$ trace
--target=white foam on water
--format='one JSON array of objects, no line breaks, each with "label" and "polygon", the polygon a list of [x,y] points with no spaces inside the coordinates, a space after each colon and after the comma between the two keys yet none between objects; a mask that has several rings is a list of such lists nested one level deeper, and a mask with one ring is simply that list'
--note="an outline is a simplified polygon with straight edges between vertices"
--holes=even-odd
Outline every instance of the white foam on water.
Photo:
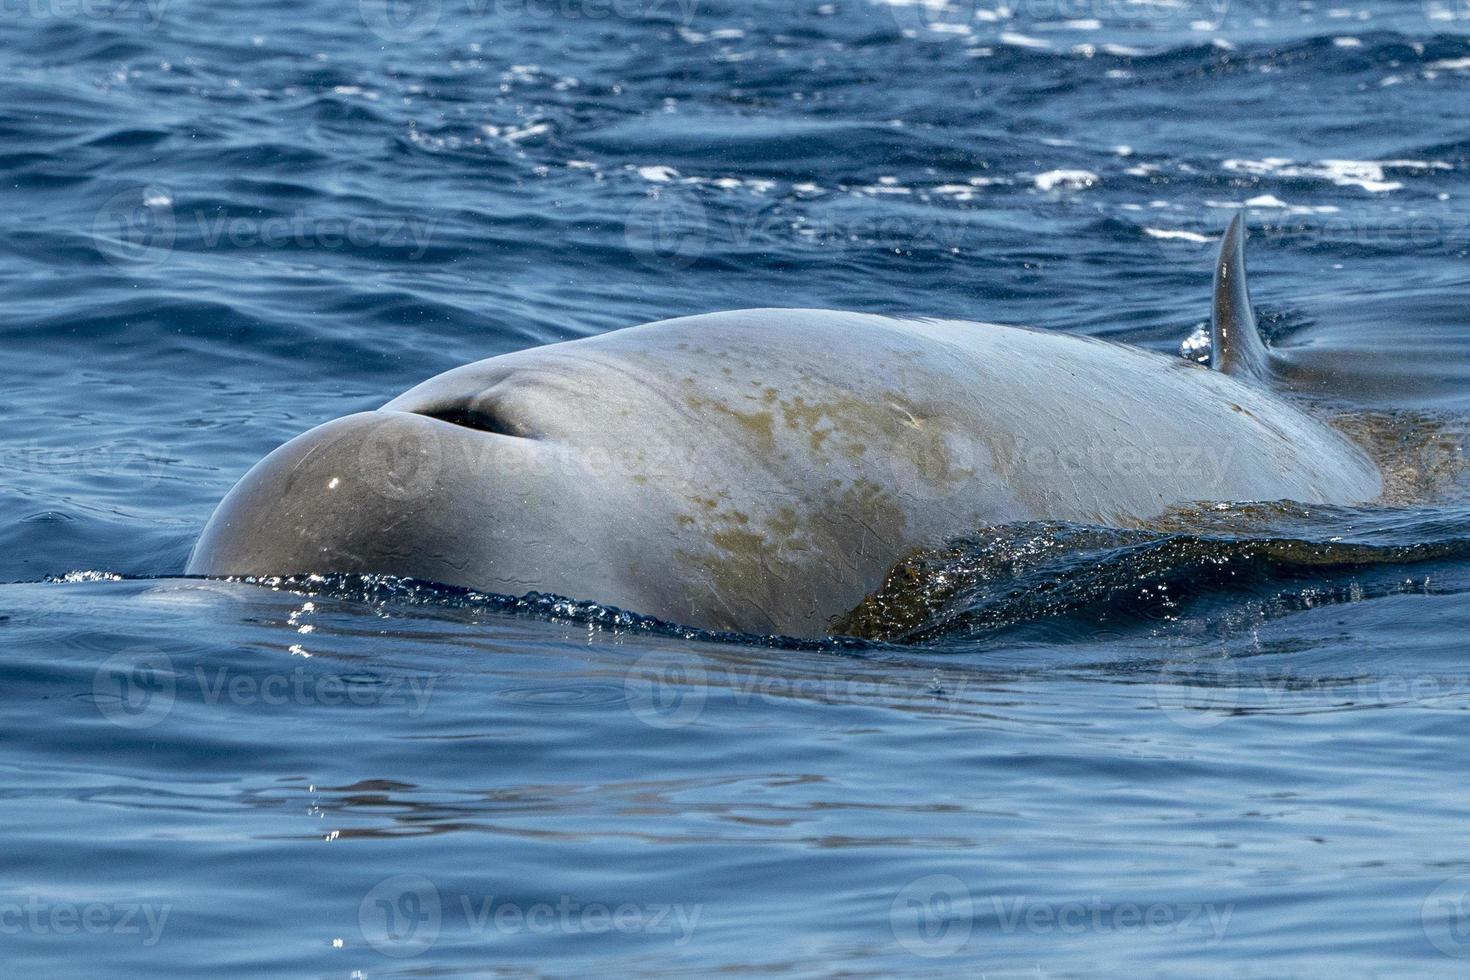
[{"label": "white foam on water", "polygon": [[550,131],[552,126],[548,123],[543,122],[531,124],[520,128],[506,130],[500,135],[502,139],[514,143],[540,135]]},{"label": "white foam on water", "polygon": [[1292,205],[1272,195],[1261,195],[1245,201],[1233,201],[1205,200],[1205,206],[1214,209],[1233,211],[1238,211],[1244,208],[1282,210],[1294,215],[1318,215],[1339,213],[1341,209],[1333,205]]},{"label": "white foam on water", "polygon": [[1196,243],[1208,243],[1216,240],[1210,236],[1183,230],[1159,229],[1147,227],[1143,231],[1150,237],[1163,240],[1178,240]]},{"label": "white foam on water", "polygon": [[1006,31],[999,34],[999,40],[1003,43],[1011,46],[1035,50],[1051,50],[1052,46],[1050,42],[1037,38],[1015,32]]},{"label": "white foam on water", "polygon": [[932,188],[932,193],[952,197],[960,201],[968,201],[975,198],[975,189],[968,185],[945,184]]},{"label": "white foam on water", "polygon": [[667,183],[680,176],[678,171],[672,167],[659,165],[639,167],[637,172],[642,178],[653,183]]},{"label": "white foam on water", "polygon": [[1357,186],[1374,193],[1393,191],[1402,188],[1402,183],[1385,179],[1382,165],[1371,161],[1325,160],[1321,162],[1321,174],[1340,186]]},{"label": "white foam on water", "polygon": [[1077,169],[1058,169],[1036,175],[1033,180],[1034,186],[1040,191],[1051,191],[1056,189],[1071,190],[1078,190],[1092,187],[1099,179],[1098,175],[1090,171]]},{"label": "white foam on water", "polygon": [[1403,183],[1385,178],[1384,167],[1399,165],[1393,161],[1366,161],[1330,159],[1309,163],[1300,163],[1284,158],[1267,157],[1260,160],[1228,159],[1222,165],[1225,170],[1260,176],[1300,177],[1324,179],[1339,186],[1355,186],[1371,193],[1384,193],[1402,189]]},{"label": "white foam on water", "polygon": [[1453,164],[1443,161],[1425,161],[1401,159],[1378,161],[1382,166],[1405,169],[1450,171],[1454,169]]}]

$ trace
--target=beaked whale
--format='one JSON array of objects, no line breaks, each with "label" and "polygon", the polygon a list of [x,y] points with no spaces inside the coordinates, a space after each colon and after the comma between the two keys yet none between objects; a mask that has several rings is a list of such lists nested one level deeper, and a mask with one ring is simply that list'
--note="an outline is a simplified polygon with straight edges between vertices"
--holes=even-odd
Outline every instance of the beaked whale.
[{"label": "beaked whale", "polygon": [[1215,272],[1212,367],[1083,336],[981,323],[814,310],[758,309],[683,317],[494,357],[433,377],[377,409],[331,420],[290,441],[256,464],[219,504],[191,554],[188,575],[263,576],[315,573],[386,573],[504,594],[557,593],[704,628],[808,636],[824,634],[909,553],[999,524],[1043,520],[1130,527],[1194,502],[1291,500],[1314,504],[1366,503],[1383,493],[1378,466],[1350,439],[1272,389],[1270,354],[1254,323],[1246,281],[1241,218],[1224,235]]}]

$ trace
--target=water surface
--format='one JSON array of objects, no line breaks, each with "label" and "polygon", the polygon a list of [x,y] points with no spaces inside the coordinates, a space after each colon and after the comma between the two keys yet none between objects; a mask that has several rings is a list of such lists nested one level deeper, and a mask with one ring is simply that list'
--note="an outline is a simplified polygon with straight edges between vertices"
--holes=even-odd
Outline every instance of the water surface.
[{"label": "water surface", "polygon": [[[1060,4],[777,2],[223,4],[36,1],[0,12],[0,329],[6,357],[0,491],[0,819],[8,833],[0,909],[6,973],[44,975],[856,974],[1366,976],[1461,975],[1470,951],[1470,869],[1464,784],[1470,524],[1462,478],[1422,445],[1459,431],[1468,394],[1470,10],[1447,2]],[[432,374],[481,357],[675,315],[772,304],[1022,322],[1197,356],[1217,236],[1245,208],[1255,300],[1267,333],[1301,370],[1332,369],[1334,412],[1382,414],[1433,492],[1388,508],[1214,514],[1143,534],[1038,525],[959,543],[927,567],[947,587],[901,598],[912,616],[883,640],[812,643],[703,635],[576,603],[514,602],[387,581],[212,583],[178,577],[214,503],[265,452],[316,423],[382,402]]]}]

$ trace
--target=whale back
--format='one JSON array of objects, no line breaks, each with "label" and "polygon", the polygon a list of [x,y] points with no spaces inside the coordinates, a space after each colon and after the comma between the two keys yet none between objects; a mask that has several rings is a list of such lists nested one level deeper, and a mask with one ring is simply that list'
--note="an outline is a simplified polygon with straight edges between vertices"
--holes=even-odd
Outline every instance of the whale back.
[{"label": "whale back", "polygon": [[1349,439],[1271,389],[1264,345],[1254,331],[1236,227],[1217,273],[1218,369],[1074,334],[964,321],[902,318],[818,310],[756,309],[679,318],[495,357],[433,377],[374,411],[320,425],[258,463],[217,509],[188,566],[192,574],[390,573],[503,593],[553,592],[708,628],[805,635],[826,633],[907,555],[985,529],[1030,520],[1132,528],[1196,501],[1289,501],[1345,505],[1378,498],[1384,483],[1378,467]]},{"label": "whale back", "polygon": [[[764,309],[686,317],[497,357],[432,378],[384,407],[443,419],[463,415],[522,438],[580,490],[545,500],[537,540],[576,528],[567,552],[594,557],[526,587],[592,598],[699,625],[803,634],[823,633],[832,617],[853,607],[907,552],[1000,524],[1042,519],[1129,528],[1192,501],[1293,499],[1309,503],[1350,503],[1376,497],[1381,485],[1376,468],[1351,441],[1262,386],[1185,361],[1077,335],[964,321],[906,319],[822,310]],[[487,510],[498,505],[488,484]]]}]

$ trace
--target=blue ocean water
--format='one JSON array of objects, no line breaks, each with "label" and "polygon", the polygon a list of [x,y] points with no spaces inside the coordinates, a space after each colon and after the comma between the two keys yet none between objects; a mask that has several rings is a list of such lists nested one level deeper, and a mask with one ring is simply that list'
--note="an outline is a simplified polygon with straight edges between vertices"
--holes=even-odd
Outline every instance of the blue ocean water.
[{"label": "blue ocean water", "polygon": [[[0,5],[0,409],[0,827],[0,958],[5,976],[771,974],[1462,976],[1470,956],[1470,857],[1463,757],[1470,706],[1470,514],[1454,451],[1470,401],[1470,135],[1470,9],[1460,0],[796,0],[374,0],[233,5],[185,0],[8,0]],[[331,581],[268,587],[180,578],[190,546],[220,496],[264,453],[322,420],[374,406],[436,372],[482,357],[680,314],[773,304],[1019,322],[1122,340],[1181,357],[1197,351],[1219,231],[1245,209],[1255,298],[1268,334],[1300,364],[1330,365],[1339,410],[1408,447],[1405,479],[1425,492],[1398,507],[1271,513],[1270,532],[1244,536],[1218,522],[1129,537],[1047,526],[955,550],[933,573],[961,583],[884,641],[708,637],[574,603],[511,603],[393,582]]]}]

